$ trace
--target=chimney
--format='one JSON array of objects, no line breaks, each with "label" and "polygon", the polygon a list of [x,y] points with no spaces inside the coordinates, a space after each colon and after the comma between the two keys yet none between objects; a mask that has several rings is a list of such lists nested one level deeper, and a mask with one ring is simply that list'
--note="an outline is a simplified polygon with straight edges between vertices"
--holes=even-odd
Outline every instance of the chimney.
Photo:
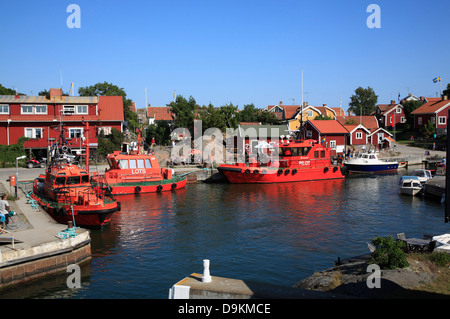
[{"label": "chimney", "polygon": [[395,100],[391,100],[391,105],[395,105],[395,103],[396,105]]},{"label": "chimney", "polygon": [[280,101],[279,103],[280,107],[282,105],[282,101]]},{"label": "chimney", "polygon": [[327,104],[323,104],[323,107],[327,107]]},{"label": "chimney", "polygon": [[50,97],[50,99],[57,98],[55,97],[60,98],[62,97],[62,89],[56,88],[51,88],[49,93]]},{"label": "chimney", "polygon": [[303,105],[303,106],[307,106],[308,104],[308,102],[304,102]]},{"label": "chimney", "polygon": [[424,100],[424,96],[420,96],[420,101],[423,101]]},{"label": "chimney", "polygon": [[448,96],[447,95],[443,95],[443,99],[444,101],[448,100]]}]

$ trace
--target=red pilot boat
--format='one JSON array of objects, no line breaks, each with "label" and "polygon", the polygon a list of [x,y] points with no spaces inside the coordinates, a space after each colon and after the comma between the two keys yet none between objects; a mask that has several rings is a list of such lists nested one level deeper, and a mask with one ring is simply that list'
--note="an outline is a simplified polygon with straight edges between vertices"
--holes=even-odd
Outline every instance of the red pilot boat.
[{"label": "red pilot boat", "polygon": [[344,178],[343,169],[342,165],[333,165],[331,159],[331,149],[322,145],[314,140],[309,139],[307,140],[295,140],[280,144],[279,149],[278,156],[268,157],[258,161],[249,157],[249,164],[240,163],[232,164],[223,164],[218,167],[218,170],[223,173],[230,183],[270,183],[293,182],[334,179],[340,179]]},{"label": "red pilot boat", "polygon": [[[46,173],[41,175],[33,181],[33,192],[29,195],[40,204],[49,215],[59,223],[66,224],[71,220],[75,226],[87,228],[99,229],[106,225],[110,222],[113,213],[120,210],[120,203],[115,200],[100,189],[93,187],[90,182],[90,177],[88,171],[88,164],[86,170],[75,163],[74,158],[76,156],[70,154],[66,141],[61,143],[57,142],[52,146],[51,155]],[[61,139],[64,138],[64,131],[61,126]]]},{"label": "red pilot boat", "polygon": [[136,194],[145,193],[153,193],[180,189],[186,186],[187,177],[172,176],[172,169],[161,168],[155,156],[148,154],[142,154],[140,150],[140,133],[138,133],[138,142],[136,151],[126,152],[115,151],[107,156],[109,167],[104,174],[98,174],[94,173],[91,180],[93,184],[103,189],[108,193],[114,195]]}]

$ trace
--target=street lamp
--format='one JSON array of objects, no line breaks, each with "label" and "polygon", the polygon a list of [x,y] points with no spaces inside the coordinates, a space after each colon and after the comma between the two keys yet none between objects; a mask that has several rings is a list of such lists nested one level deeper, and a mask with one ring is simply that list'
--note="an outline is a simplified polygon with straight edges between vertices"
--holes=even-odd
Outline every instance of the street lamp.
[{"label": "street lamp", "polygon": [[15,197],[18,198],[18,185],[17,187],[18,181],[18,160],[26,158],[25,154],[24,156],[17,157],[16,160],[16,180],[15,193]]}]

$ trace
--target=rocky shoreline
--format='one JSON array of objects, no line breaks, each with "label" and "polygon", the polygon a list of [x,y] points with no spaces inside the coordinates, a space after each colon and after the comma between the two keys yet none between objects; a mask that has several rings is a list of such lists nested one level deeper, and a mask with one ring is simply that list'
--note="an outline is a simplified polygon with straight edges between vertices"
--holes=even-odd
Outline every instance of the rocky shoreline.
[{"label": "rocky shoreline", "polygon": [[389,270],[381,270],[380,284],[380,288],[368,288],[367,281],[373,282],[369,277],[374,273],[367,271],[367,261],[370,257],[370,254],[352,258],[345,260],[331,268],[314,274],[295,284],[294,287],[312,290],[322,291],[359,298],[368,299],[416,298],[449,298],[449,295],[443,295],[425,292],[417,288],[431,283],[437,279],[436,266],[432,263],[412,260],[409,267],[401,269]]}]

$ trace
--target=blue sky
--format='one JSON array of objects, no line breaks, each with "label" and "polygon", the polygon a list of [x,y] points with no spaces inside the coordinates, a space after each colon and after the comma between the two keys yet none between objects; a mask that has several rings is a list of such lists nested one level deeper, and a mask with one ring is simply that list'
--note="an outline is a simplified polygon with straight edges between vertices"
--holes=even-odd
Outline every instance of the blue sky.
[{"label": "blue sky", "polygon": [[[245,1],[146,1],[138,0],[122,1],[64,0],[46,1],[0,1],[0,31],[2,39],[0,54],[0,84],[30,95],[54,87],[60,87],[60,70],[62,69],[63,90],[68,91],[73,81],[76,92],[79,87],[106,81],[123,88],[139,108],[145,106],[145,88],[148,102],[154,106],[164,106],[172,100],[174,92],[187,98],[192,95],[201,106],[211,102],[215,107],[231,103],[240,107],[250,103],[262,108],[282,101],[286,104],[299,104],[302,98],[301,73],[303,68],[303,98],[312,105],[339,106],[342,98],[342,107],[347,111],[349,99],[357,87],[372,87],[378,96],[378,104],[386,103],[411,93],[418,96],[436,96],[440,87],[431,80],[438,75],[442,77],[442,90],[450,81],[450,26],[447,22],[450,2],[442,0],[420,1],[411,0],[395,1],[287,1]],[[81,28],[67,28],[66,21],[71,13],[65,11],[71,3],[79,5],[81,12]],[[372,3],[380,6],[381,28],[367,28],[366,21],[371,14],[365,10]]]}]

